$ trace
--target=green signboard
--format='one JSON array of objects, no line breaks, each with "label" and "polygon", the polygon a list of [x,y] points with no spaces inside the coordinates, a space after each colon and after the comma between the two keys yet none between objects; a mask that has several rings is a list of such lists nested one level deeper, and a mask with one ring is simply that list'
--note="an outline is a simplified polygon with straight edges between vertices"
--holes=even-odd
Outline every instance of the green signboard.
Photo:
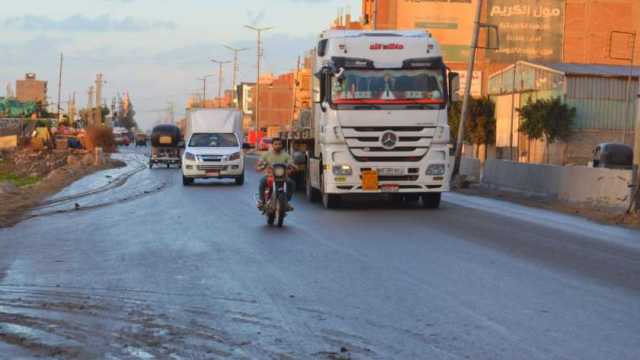
[{"label": "green signboard", "polygon": [[500,44],[499,49],[487,51],[487,56],[493,63],[513,63],[519,60],[542,62],[561,62],[563,49],[563,34],[565,10],[565,0],[488,0],[488,23],[498,26]]}]

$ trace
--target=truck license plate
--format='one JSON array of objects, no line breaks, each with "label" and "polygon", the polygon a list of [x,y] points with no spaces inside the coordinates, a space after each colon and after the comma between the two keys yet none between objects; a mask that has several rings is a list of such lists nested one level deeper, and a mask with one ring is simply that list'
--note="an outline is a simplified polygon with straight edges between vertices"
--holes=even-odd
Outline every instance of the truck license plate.
[{"label": "truck license plate", "polygon": [[379,176],[401,176],[405,175],[405,169],[403,168],[379,168],[377,169]]},{"label": "truck license plate", "polygon": [[368,170],[370,171],[363,171],[362,174],[362,189],[365,191],[376,191],[379,189],[378,178],[378,174],[376,171],[372,171]]},{"label": "truck license plate", "polygon": [[205,173],[209,176],[215,176],[215,177],[219,176],[220,172],[218,171],[208,171]]}]

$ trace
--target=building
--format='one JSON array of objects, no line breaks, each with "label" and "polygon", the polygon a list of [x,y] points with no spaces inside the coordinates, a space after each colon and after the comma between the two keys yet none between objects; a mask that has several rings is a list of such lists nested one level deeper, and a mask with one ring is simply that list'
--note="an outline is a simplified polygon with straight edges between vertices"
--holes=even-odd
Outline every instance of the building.
[{"label": "building", "polygon": [[585,164],[590,160],[592,151],[598,143],[607,142],[634,144],[634,124],[636,116],[636,97],[640,89],[639,85],[640,67],[631,68],[627,66],[574,64],[562,63],[544,65],[521,61],[490,76],[489,85],[489,92],[496,105],[496,137],[497,157],[525,162],[544,162],[547,155],[545,151],[546,147],[543,141],[532,141],[518,131],[520,120],[516,109],[530,101],[543,98],[561,97],[569,106],[577,108],[577,116],[572,127],[572,135],[567,143],[559,143],[550,147],[549,159],[552,164]]},{"label": "building", "polygon": [[36,73],[27,73],[24,80],[16,80],[16,99],[21,102],[40,102],[46,106],[47,98],[47,82],[36,79]]},{"label": "building", "polygon": [[236,90],[237,96],[238,107],[243,115],[243,129],[248,130],[254,128],[254,122],[255,120],[253,116],[255,104],[254,106],[255,83],[249,83],[243,82],[238,85]]},{"label": "building", "polygon": [[[488,94],[488,76],[520,60],[541,63],[566,63],[591,64],[629,65],[633,58],[640,61],[640,0],[547,0],[543,2],[538,0],[485,0],[480,22],[498,26],[499,49],[494,32],[482,30],[479,44],[484,48],[478,51],[475,77],[481,84],[482,94]],[[465,72],[468,57],[477,0],[449,0],[427,1],[393,0],[362,0],[362,23],[368,29],[406,29],[423,28],[429,30],[440,43],[444,54],[445,62],[456,71]],[[631,50],[635,39],[635,54]]]},{"label": "building", "polygon": [[258,112],[259,114],[259,125],[262,130],[272,134],[291,127],[294,119],[294,77],[295,73],[291,72],[275,77],[269,73],[260,79]]}]

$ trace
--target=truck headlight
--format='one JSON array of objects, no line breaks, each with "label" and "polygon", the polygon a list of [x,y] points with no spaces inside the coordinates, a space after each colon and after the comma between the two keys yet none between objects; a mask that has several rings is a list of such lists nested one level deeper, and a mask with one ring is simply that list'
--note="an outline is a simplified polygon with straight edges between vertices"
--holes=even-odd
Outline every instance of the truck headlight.
[{"label": "truck headlight", "polygon": [[332,169],[334,175],[339,176],[351,176],[353,172],[351,166],[349,165],[334,165]]},{"label": "truck headlight", "polygon": [[445,174],[446,170],[446,165],[444,164],[433,164],[429,165],[426,171],[426,175],[431,176],[441,176]]},{"label": "truck headlight", "polygon": [[239,152],[237,152],[227,156],[227,161],[232,161],[239,160],[241,156],[241,153]]},{"label": "truck headlight", "polygon": [[185,152],[184,154],[185,160],[193,161],[197,160],[196,159],[195,155],[189,152]]}]

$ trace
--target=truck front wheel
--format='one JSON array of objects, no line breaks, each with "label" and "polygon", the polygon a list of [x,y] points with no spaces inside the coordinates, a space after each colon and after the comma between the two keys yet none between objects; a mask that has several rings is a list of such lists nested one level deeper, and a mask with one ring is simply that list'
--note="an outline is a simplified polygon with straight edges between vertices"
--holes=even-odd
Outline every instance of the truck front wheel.
[{"label": "truck front wheel", "polygon": [[422,204],[424,208],[431,209],[436,209],[440,207],[441,199],[441,193],[425,193],[427,194],[422,194]]},{"label": "truck front wheel", "polygon": [[318,190],[313,188],[311,181],[309,168],[308,166],[305,172],[305,189],[307,199],[311,202],[318,202],[319,200],[319,192]]},{"label": "truck front wheel", "polygon": [[325,209],[335,209],[339,207],[340,205],[341,200],[340,195],[334,194],[329,194],[323,193],[322,196],[322,202]]}]

